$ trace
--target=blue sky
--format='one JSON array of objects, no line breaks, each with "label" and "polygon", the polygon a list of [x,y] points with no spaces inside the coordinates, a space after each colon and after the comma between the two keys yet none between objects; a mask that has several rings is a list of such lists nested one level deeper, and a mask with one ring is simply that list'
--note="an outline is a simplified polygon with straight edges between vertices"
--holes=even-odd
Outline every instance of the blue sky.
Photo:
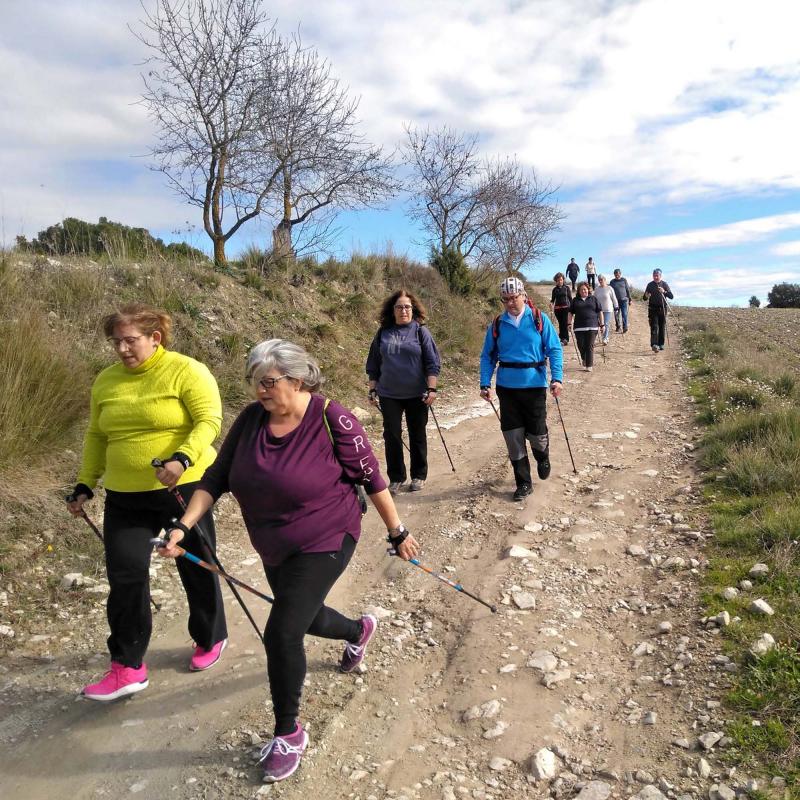
[{"label": "blue sky", "polygon": [[[582,266],[591,254],[604,272],[618,266],[639,285],[660,265],[679,302],[697,305],[743,304],[753,293],[763,298],[775,282],[800,280],[800,146],[796,143],[800,110],[800,4],[787,0],[494,0],[401,0],[391,5],[371,0],[278,0],[264,6],[284,33],[300,28],[305,44],[315,45],[361,102],[359,109],[367,137],[392,149],[401,142],[403,123],[444,125],[479,134],[485,155],[514,155],[555,186],[565,220],[553,243],[553,255],[528,272],[532,278],[549,278],[574,256]],[[18,233],[30,236],[67,215],[93,220],[102,215],[170,237],[175,231],[197,246],[208,247],[196,209],[183,205],[146,163],[154,132],[140,104],[142,47],[127,29],[142,15],[138,0],[4,0],[0,33],[0,170],[0,237],[9,244]],[[343,214],[336,253],[382,251],[389,242],[395,252],[424,258],[422,235],[406,220],[402,197],[387,211]],[[230,248],[269,241],[269,222],[244,228]]]}]

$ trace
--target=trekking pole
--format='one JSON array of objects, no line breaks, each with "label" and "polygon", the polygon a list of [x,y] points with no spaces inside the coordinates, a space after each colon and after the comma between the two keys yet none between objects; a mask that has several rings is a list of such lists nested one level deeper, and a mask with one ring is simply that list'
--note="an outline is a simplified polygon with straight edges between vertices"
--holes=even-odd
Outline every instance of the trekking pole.
[{"label": "trekking pole", "polygon": [[572,339],[579,362],[582,367],[585,366],[579,350],[576,337],[573,330]]},{"label": "trekking pole", "polygon": [[498,420],[498,422],[501,422],[501,419],[496,407],[495,406],[491,398],[492,397],[487,397],[488,401],[490,404]]},{"label": "trekking pole", "polygon": [[[495,614],[498,610],[496,605],[491,604],[465,589],[462,585],[449,579],[418,560],[417,558],[411,558],[407,561],[428,574],[446,584],[457,591],[462,593],[488,608]],[[394,555],[397,555],[396,551],[391,547],[387,552]]]},{"label": "trekking pole", "polygon": [[558,399],[555,395],[553,395],[557,408],[562,427],[564,434],[574,473],[577,474],[577,471],[572,452],[560,407]]},{"label": "trekking pole", "polygon": [[[172,546],[177,550],[179,557],[183,557],[195,564],[224,578],[229,585],[233,583],[246,590],[258,597],[272,604],[274,603],[274,598],[261,592],[222,570],[218,567],[203,560],[176,544]],[[160,548],[164,548],[169,544],[168,540],[156,537],[150,540],[151,544],[155,547]]]},{"label": "trekking pole", "polygon": [[[407,445],[405,441],[402,437],[402,432],[399,438],[402,444],[410,455],[411,453],[409,446]],[[385,420],[382,409],[377,402],[374,405],[378,410],[384,420]],[[402,427],[402,420],[401,422],[401,429]]]},{"label": "trekking pole", "polygon": [[[97,526],[91,519],[83,508],[81,508],[79,514],[81,516],[103,545],[105,547],[104,537]],[[77,498],[73,492],[65,497],[67,503],[75,502]],[[157,603],[151,596],[150,601],[156,611],[161,611],[161,604]]]},{"label": "trekking pole", "polygon": [[[204,554],[209,560],[214,562],[220,568],[220,574],[224,575],[224,569],[202,527],[198,522],[194,527],[197,531]],[[233,583],[228,580],[228,585],[232,593],[238,602],[260,639],[263,639],[261,632],[249,609]],[[180,491],[177,487],[169,490],[185,513],[187,509],[187,504]],[[150,465],[157,469],[164,467],[164,462],[157,458],[153,458]]]},{"label": "trekking pole", "polygon": [[456,469],[454,465],[445,441],[440,427],[434,411],[433,406],[429,406],[432,415],[439,434],[441,440],[449,461],[453,472],[456,472]]},{"label": "trekking pole", "polygon": [[671,309],[667,300],[665,296],[662,293],[661,297],[664,304],[664,312],[665,316],[664,325],[665,329],[666,341],[667,346],[670,346],[669,339],[669,332],[668,319],[669,313]]}]

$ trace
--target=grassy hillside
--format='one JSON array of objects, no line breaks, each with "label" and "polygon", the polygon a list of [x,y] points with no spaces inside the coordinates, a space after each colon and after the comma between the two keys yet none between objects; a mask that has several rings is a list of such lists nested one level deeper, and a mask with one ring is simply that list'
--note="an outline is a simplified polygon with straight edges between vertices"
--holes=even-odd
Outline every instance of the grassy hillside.
[{"label": "grassy hillside", "polygon": [[[325,392],[347,404],[366,403],[365,361],[383,297],[403,285],[413,290],[427,306],[431,330],[445,359],[441,386],[465,369],[474,370],[486,322],[494,312],[481,297],[452,297],[435,271],[396,256],[354,256],[348,263],[303,261],[271,269],[235,268],[223,275],[200,263],[114,261],[99,263],[86,259],[54,259],[11,252],[0,259],[0,495],[0,585],[14,601],[8,607],[50,613],[51,604],[72,602],[57,586],[61,576],[83,562],[83,568],[101,568],[99,545],[66,515],[62,497],[75,481],[92,380],[99,370],[115,359],[100,330],[101,317],[125,301],[140,300],[170,311],[175,325],[175,349],[207,363],[220,384],[228,423],[245,401],[242,377],[245,355],[252,344],[272,336],[302,342],[319,360],[327,380]],[[24,631],[26,615],[17,615],[13,628]],[[6,623],[7,609],[0,607],[0,623]]]},{"label": "grassy hillside", "polygon": [[[698,405],[700,421],[708,426],[700,454],[706,480],[706,493],[715,536],[709,547],[710,568],[706,576],[705,604],[710,617],[727,611],[733,621],[722,629],[728,653],[739,666],[728,700],[734,719],[728,731],[736,746],[731,759],[782,777],[796,787],[800,772],[800,557],[800,376],[797,337],[800,333],[800,309],[681,309],[677,316],[685,332],[684,346],[695,376],[690,389]],[[750,649],[765,633],[773,637],[777,645],[764,654],[754,655]],[[775,613],[758,613],[751,605],[755,600],[764,599]],[[754,564],[767,565],[753,571]]]}]

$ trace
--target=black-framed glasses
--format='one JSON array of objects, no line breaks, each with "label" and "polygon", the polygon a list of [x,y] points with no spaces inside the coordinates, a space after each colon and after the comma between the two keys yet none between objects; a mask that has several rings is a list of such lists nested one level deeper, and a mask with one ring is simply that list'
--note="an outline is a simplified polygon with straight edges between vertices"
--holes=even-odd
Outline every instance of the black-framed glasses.
[{"label": "black-framed glasses", "polygon": [[129,348],[133,347],[139,339],[144,338],[144,334],[136,336],[128,336],[119,338],[115,337],[109,337],[106,339],[107,343],[115,349],[119,349],[122,344],[124,344]]},{"label": "black-framed glasses", "polygon": [[263,378],[258,381],[257,386],[262,388],[265,390],[270,390],[274,388],[278,381],[291,376],[286,375],[282,375],[277,377],[267,377]]},{"label": "black-framed glasses", "polygon": [[394,309],[398,311],[412,311],[413,309],[413,305],[398,304],[394,306]]}]

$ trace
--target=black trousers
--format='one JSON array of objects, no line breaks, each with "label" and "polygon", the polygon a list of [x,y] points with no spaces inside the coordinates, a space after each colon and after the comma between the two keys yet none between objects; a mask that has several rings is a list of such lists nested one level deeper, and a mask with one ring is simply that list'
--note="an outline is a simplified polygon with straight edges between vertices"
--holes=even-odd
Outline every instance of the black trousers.
[{"label": "black trousers", "polygon": [[587,274],[586,279],[588,285],[594,290],[596,278],[596,274]]},{"label": "black trousers", "polygon": [[589,367],[593,366],[593,359],[594,345],[597,334],[597,329],[583,331],[574,331],[578,348],[585,367]]},{"label": "black trousers", "polygon": [[[107,615],[111,633],[107,641],[111,659],[129,667],[138,667],[142,662],[150,640],[152,625],[150,598],[149,569],[153,548],[150,542],[175,517],[180,517],[182,510],[174,497],[167,489],[143,492],[125,492],[107,491],[104,516],[104,532],[106,567],[110,588],[107,604]],[[193,641],[207,650],[227,636],[223,601],[217,576],[180,557],[175,562],[189,603],[188,629]],[[207,561],[194,529],[181,543],[181,547]],[[200,523],[213,547],[216,541],[213,516],[209,510]],[[178,487],[187,504],[198,483],[187,483]]]},{"label": "black trousers", "polygon": [[665,343],[666,319],[665,309],[660,308],[648,307],[648,319],[650,327],[650,342],[651,346],[656,346],[663,347]]},{"label": "black trousers", "polygon": [[383,416],[383,434],[389,482],[404,482],[407,477],[402,439],[402,415],[405,414],[409,437],[410,461],[410,477],[425,480],[428,472],[426,427],[428,419],[429,408],[420,398],[396,399],[380,396],[380,404]]},{"label": "black trousers", "polygon": [[523,428],[526,435],[538,436],[547,435],[546,415],[547,389],[543,387],[539,388],[529,388],[513,389],[501,386],[496,386],[496,391],[499,402],[502,432]]},{"label": "black trousers", "polygon": [[554,313],[558,322],[559,330],[559,337],[562,342],[569,342],[569,332],[568,325],[569,307],[559,308],[554,309]]},{"label": "black trousers", "polygon": [[277,566],[265,566],[266,576],[275,599],[270,612],[264,635],[269,682],[275,718],[275,736],[290,734],[295,728],[306,671],[306,659],[303,641],[306,634],[356,643],[361,635],[361,627],[359,623],[324,605],[325,598],[350,561],[356,546],[355,540],[347,533],[339,552],[311,553],[296,553]]},{"label": "black trousers", "polygon": [[573,291],[573,296],[576,291],[576,285],[577,275],[575,279],[570,278],[572,293]]}]

